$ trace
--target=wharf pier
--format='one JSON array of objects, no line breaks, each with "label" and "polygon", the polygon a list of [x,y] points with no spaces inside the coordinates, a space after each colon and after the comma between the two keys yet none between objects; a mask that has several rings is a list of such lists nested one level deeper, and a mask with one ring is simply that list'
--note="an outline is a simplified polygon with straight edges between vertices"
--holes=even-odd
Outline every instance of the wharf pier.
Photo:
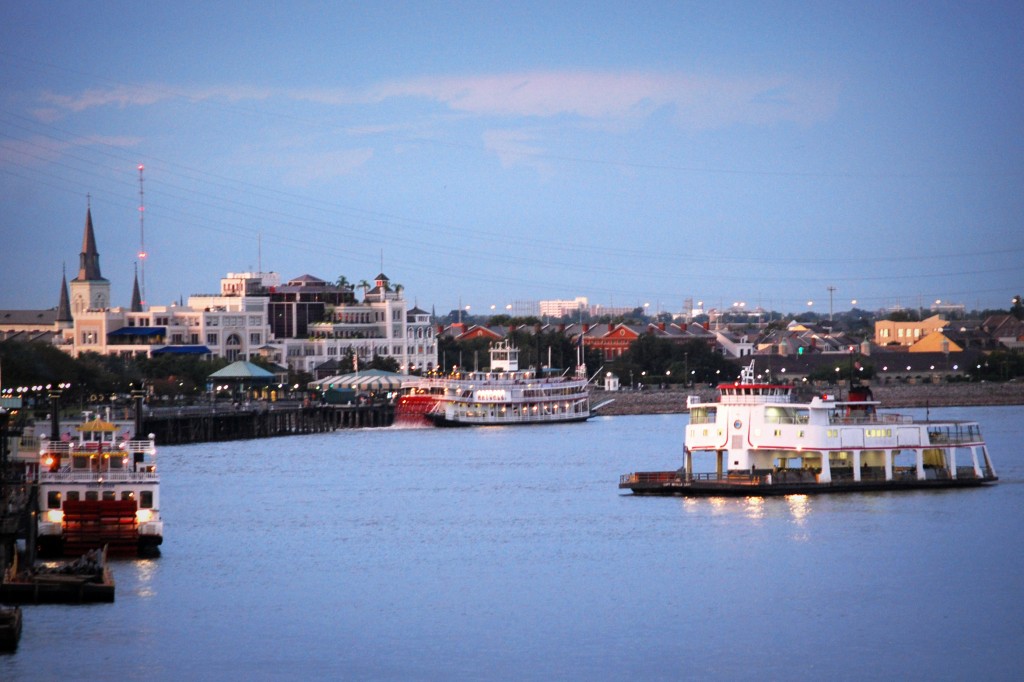
[{"label": "wharf pier", "polygon": [[165,407],[144,409],[141,420],[142,433],[154,434],[156,442],[162,445],[173,445],[331,432],[342,429],[380,427],[390,426],[394,419],[394,406],[388,403],[361,405],[304,404],[296,402],[292,404],[282,403],[230,406]]}]

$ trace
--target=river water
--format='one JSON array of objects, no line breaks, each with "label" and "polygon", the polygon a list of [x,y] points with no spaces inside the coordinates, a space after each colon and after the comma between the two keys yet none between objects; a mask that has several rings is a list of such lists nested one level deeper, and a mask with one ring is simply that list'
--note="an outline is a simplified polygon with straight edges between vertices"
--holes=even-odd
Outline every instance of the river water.
[{"label": "river water", "polygon": [[1024,669],[1024,474],[1020,448],[1023,407],[932,409],[931,414],[980,420],[1001,481],[986,489],[756,499],[641,498],[617,491],[619,473],[679,467],[684,415],[605,417],[574,425],[470,429],[370,429],[309,436],[161,448],[165,542],[160,559],[115,562],[116,604],[25,607],[25,630],[17,653],[0,657],[2,680],[357,679],[378,680],[973,679],[1019,679]]}]

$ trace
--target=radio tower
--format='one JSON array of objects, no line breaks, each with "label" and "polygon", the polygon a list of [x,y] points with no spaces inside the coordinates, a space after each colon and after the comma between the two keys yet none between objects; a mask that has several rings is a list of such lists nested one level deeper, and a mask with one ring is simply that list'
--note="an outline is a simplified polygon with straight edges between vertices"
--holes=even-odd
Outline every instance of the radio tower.
[{"label": "radio tower", "polygon": [[141,302],[144,308],[146,301],[145,276],[145,260],[147,256],[144,237],[144,195],[143,184],[144,180],[143,175],[144,171],[144,167],[141,163],[138,167],[139,177],[139,194],[140,198],[139,211],[140,243],[140,249],[138,255],[141,266],[141,280],[140,284],[141,294]]}]

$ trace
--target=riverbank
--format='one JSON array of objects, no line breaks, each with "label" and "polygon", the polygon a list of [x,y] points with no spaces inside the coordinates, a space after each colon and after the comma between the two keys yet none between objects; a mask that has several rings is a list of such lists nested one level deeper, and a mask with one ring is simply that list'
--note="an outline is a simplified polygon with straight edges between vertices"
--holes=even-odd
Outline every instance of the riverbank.
[{"label": "riverbank", "polygon": [[[874,398],[882,403],[883,408],[940,407],[953,406],[1024,405],[1024,382],[1001,383],[905,384],[871,386]],[[615,401],[600,409],[599,415],[671,414],[685,412],[686,395],[699,395],[706,400],[715,399],[716,389],[705,387],[687,389],[675,388],[664,390],[621,391],[610,393],[596,390],[592,394],[592,404],[596,404],[613,397]]]}]

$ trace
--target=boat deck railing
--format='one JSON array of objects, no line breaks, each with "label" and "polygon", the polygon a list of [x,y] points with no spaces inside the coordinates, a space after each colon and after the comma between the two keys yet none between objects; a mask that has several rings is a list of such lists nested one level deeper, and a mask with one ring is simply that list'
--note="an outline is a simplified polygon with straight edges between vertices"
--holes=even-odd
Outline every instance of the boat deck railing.
[{"label": "boat deck railing", "polygon": [[99,442],[90,442],[51,440],[42,439],[39,446],[49,453],[62,455],[77,454],[94,454],[100,452],[107,453],[150,454],[155,451],[155,444],[153,440],[137,440],[119,441],[115,444],[103,443],[103,449]]},{"label": "boat deck railing", "polygon": [[559,376],[554,377],[532,378],[511,378],[491,377],[486,379],[463,377],[441,378],[428,378],[420,380],[417,384],[417,389],[426,390],[432,388],[438,388],[503,387],[557,386],[567,386],[578,385],[585,388],[588,384],[587,379],[574,376]]},{"label": "boat deck railing", "polygon": [[69,483],[94,482],[100,479],[110,482],[155,482],[159,481],[159,475],[154,471],[104,471],[100,472],[90,471],[45,471],[39,473],[39,483]]},{"label": "boat deck railing", "polygon": [[867,413],[855,413],[847,414],[839,412],[833,412],[829,414],[829,424],[866,425],[883,424],[887,425],[904,424],[910,424],[914,423],[913,417],[906,415],[890,413],[879,413],[875,412]]}]

